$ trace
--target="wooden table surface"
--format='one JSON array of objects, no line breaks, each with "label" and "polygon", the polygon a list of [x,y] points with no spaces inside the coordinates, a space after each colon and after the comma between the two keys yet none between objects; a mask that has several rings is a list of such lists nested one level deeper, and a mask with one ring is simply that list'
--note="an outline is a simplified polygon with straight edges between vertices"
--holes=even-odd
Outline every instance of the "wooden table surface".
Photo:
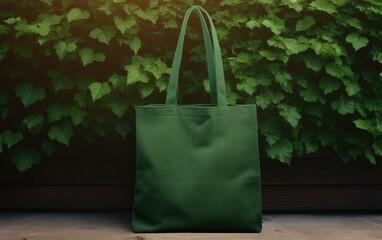
[{"label": "wooden table surface", "polygon": [[153,240],[240,240],[254,239],[261,240],[281,240],[285,239],[290,240],[382,240],[382,215],[372,214],[329,214],[268,214],[263,217],[263,231],[259,234],[253,233],[175,233],[153,234],[136,234],[131,232],[130,224],[129,220],[131,215],[127,212],[2,212],[0,215],[0,239],[5,240],[68,240],[66,239],[77,240]]}]

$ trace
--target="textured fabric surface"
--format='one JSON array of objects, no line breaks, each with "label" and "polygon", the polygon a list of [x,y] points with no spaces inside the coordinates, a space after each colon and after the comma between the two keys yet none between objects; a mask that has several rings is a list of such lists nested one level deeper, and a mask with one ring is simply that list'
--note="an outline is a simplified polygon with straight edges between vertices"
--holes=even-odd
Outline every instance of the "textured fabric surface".
[{"label": "textured fabric surface", "polygon": [[[133,232],[261,232],[261,190],[256,109],[256,105],[227,105],[222,65],[220,56],[220,51],[212,21],[204,11],[210,22],[214,56],[209,59],[214,61],[209,68],[215,71],[210,80],[213,89],[212,100],[214,104],[208,105],[177,105],[177,85],[181,54],[183,40],[189,14],[194,10],[198,11],[199,17],[204,10],[198,7],[193,7],[187,12],[182,28],[173,66],[167,98],[164,105],[149,105],[136,107],[136,130],[137,152],[136,177],[132,224]],[[207,26],[202,20],[202,29]]]}]

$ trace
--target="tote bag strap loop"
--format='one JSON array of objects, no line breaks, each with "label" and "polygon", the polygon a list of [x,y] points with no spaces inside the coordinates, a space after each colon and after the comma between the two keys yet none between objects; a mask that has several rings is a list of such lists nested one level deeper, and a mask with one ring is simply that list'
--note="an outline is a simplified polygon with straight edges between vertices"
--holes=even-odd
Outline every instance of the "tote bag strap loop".
[{"label": "tote bag strap loop", "polygon": [[[188,21],[191,14],[194,10],[196,10],[200,20],[202,28],[203,38],[205,44],[207,60],[208,72],[208,76],[210,85],[211,93],[211,99],[213,104],[217,104],[216,90],[215,70],[213,56],[213,51],[212,46],[211,39],[206,22],[202,13],[198,8],[198,6],[193,6],[188,9],[185,15],[182,25],[181,30],[182,35],[182,29],[185,34]],[[178,94],[178,80],[180,65],[181,61],[175,61],[176,56],[174,58],[172,66],[172,71],[170,77],[169,89],[168,92],[170,92],[170,89],[175,89],[175,92],[171,92],[170,96],[172,100],[170,104],[174,105],[177,104]],[[175,54],[175,56],[180,55],[180,60],[182,57],[184,37],[183,35],[183,40],[179,37]],[[168,104],[169,95],[168,93],[166,101],[166,104]],[[182,49],[178,50],[181,44]]]},{"label": "tote bag strap loop", "polygon": [[[226,106],[227,104],[225,85],[223,66],[220,47],[218,41],[216,31],[211,18],[205,10],[199,6],[194,6],[189,9],[184,17],[175,53],[171,71],[170,78],[166,100],[166,105],[177,105],[179,73],[183,49],[183,45],[187,26],[190,15],[195,9],[199,16],[202,26],[203,36],[205,43],[207,55],[207,61],[209,73],[209,78],[211,89],[211,93],[212,103],[221,106]],[[213,45],[213,49],[211,49],[210,38],[203,14],[204,13],[208,20],[210,25],[212,39]],[[208,41],[205,39],[208,38]]]}]

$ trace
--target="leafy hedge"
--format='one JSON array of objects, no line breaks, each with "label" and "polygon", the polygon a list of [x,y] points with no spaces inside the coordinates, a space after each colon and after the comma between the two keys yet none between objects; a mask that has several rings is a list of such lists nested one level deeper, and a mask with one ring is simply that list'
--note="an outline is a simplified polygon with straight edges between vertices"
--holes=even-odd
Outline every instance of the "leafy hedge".
[{"label": "leafy hedge", "polygon": [[[181,20],[187,8],[194,4],[201,4],[211,13],[216,25],[224,55],[230,103],[254,103],[258,104],[260,133],[267,156],[289,164],[293,153],[303,155],[310,154],[325,148],[334,150],[343,161],[360,158],[375,163],[378,156],[382,156],[382,24],[382,4],[380,0],[249,0],[193,1],[156,0],[148,1],[101,0],[73,0],[7,0],[0,3],[0,115],[0,152],[3,160],[13,162],[19,171],[24,171],[39,163],[41,158],[52,155],[59,144],[69,145],[74,136],[90,142],[111,133],[125,137],[131,133],[134,121],[133,105],[164,102],[169,70]],[[193,27],[188,31],[189,38],[187,55],[191,59],[183,70],[182,89],[185,98],[208,100],[204,53],[199,26],[194,16]]]}]

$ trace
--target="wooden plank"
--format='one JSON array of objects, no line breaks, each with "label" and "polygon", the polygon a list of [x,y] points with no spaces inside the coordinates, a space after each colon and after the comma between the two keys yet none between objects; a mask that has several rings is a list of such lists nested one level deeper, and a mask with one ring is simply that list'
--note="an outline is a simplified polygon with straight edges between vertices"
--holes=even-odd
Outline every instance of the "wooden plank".
[{"label": "wooden plank", "polygon": [[132,186],[0,186],[0,209],[14,210],[15,209],[57,209],[61,210],[68,209],[78,210],[97,209],[95,210],[131,209],[132,204],[133,188]]},{"label": "wooden plank", "polygon": [[[106,143],[100,143],[84,146],[79,142],[69,151],[61,149],[53,159],[44,159],[41,164],[22,174],[18,173],[13,166],[6,167],[0,166],[0,209],[131,209],[135,164],[134,150],[131,149],[132,143],[127,140],[124,144],[129,147],[122,149],[119,141],[117,147],[107,148],[114,140],[109,138]],[[278,210],[311,210],[334,209],[382,209],[382,166],[381,161],[374,165],[361,161],[344,164],[333,160],[326,154],[296,158],[290,166],[265,158],[261,159],[264,206],[265,211]]]},{"label": "wooden plank", "polygon": [[0,168],[0,185],[56,185],[117,185],[130,184],[134,182],[135,170],[135,163],[134,159],[124,157],[106,156],[80,157],[58,157],[51,159],[45,159],[38,165],[23,173],[18,173],[14,166]]},{"label": "wooden plank", "polygon": [[382,161],[378,161],[377,165],[373,165],[366,161],[361,160],[347,163],[343,163],[328,157],[322,157],[309,156],[307,157],[293,159],[291,166],[266,158],[261,160],[262,174],[262,178],[263,184],[270,185],[321,185],[325,184],[329,185],[334,184],[367,184],[382,184]]},{"label": "wooden plank", "polygon": [[[123,157],[117,156],[76,156],[68,157],[58,157],[51,159],[46,159],[39,165],[21,174],[17,172],[14,166],[0,168],[0,185],[105,185],[134,184],[135,158],[130,156]],[[309,158],[299,158],[295,159],[290,166],[264,157],[261,162],[262,170],[262,180],[264,185],[302,185],[345,184],[382,184],[382,160],[375,165],[362,161],[355,162],[344,164],[338,161],[334,161],[327,157],[313,157]]]},{"label": "wooden plank", "polygon": [[40,164],[23,173],[18,173],[14,165],[2,166],[0,161],[0,185],[111,185],[130,184],[134,182],[135,162],[135,145],[133,137],[129,137],[124,140],[116,137],[107,136],[107,137],[100,139],[93,143],[87,144],[82,140],[73,138],[70,147],[66,147],[59,145],[56,153],[53,157],[42,159]]},{"label": "wooden plank", "polygon": [[280,211],[311,210],[382,210],[382,185],[333,185],[315,186],[263,186],[263,209],[267,211]]},{"label": "wooden plank", "polygon": [[[133,186],[12,186],[0,186],[0,209],[60,209],[83,210],[131,210],[133,195]],[[263,186],[263,207],[264,211],[307,210],[382,210],[382,185],[344,186],[337,185],[333,186]]]}]

